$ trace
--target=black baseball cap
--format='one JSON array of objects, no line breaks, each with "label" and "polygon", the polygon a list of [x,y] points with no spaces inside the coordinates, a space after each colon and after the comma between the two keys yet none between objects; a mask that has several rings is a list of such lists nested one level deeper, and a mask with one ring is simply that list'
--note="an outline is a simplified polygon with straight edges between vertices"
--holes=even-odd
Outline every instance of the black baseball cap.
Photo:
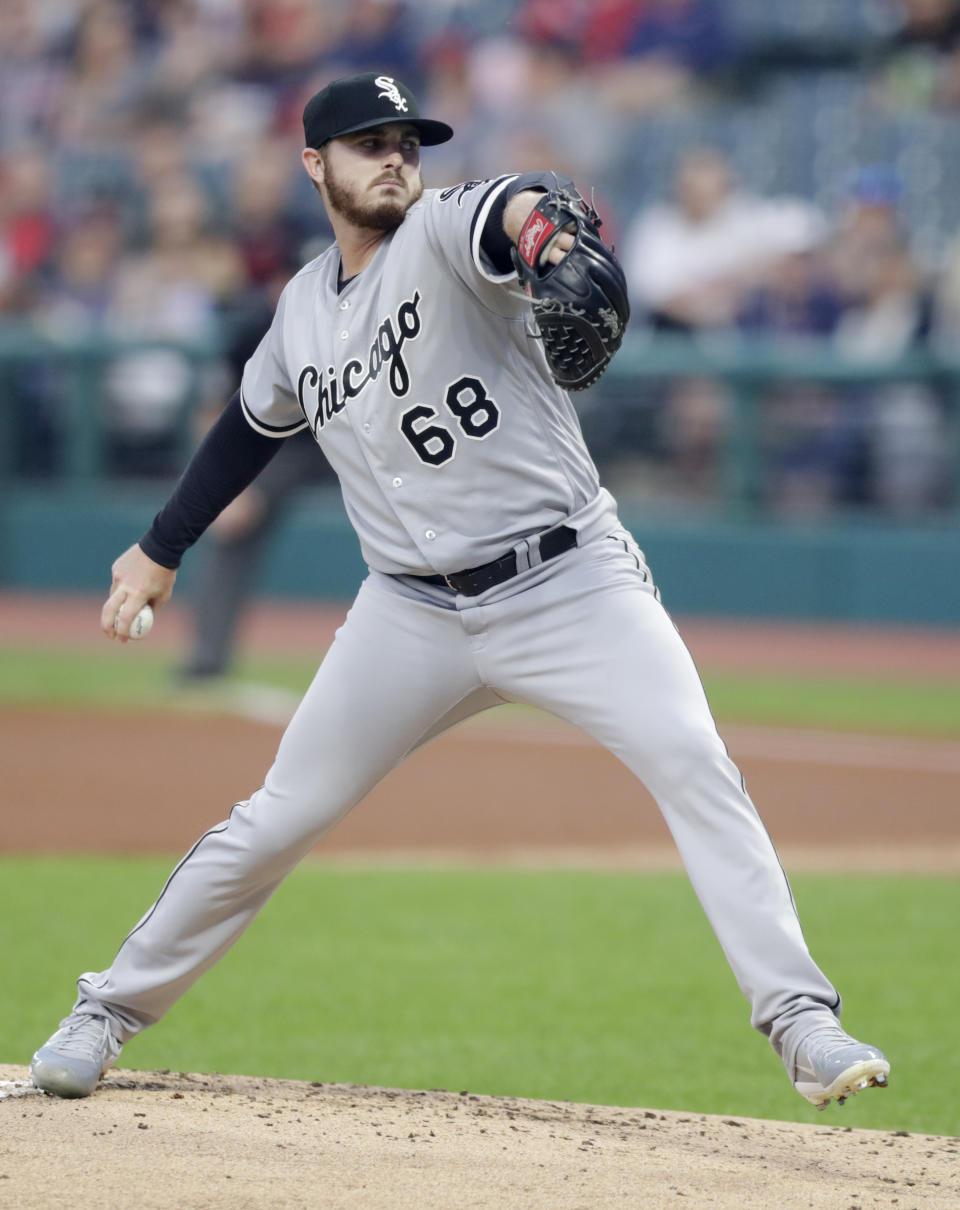
[{"label": "black baseball cap", "polygon": [[445,123],[420,117],[415,96],[407,86],[389,75],[370,72],[333,81],[308,101],[303,112],[303,121],[306,146],[317,149],[333,138],[391,122],[406,122],[418,130],[422,144],[428,146],[443,143],[453,137],[453,129]]}]

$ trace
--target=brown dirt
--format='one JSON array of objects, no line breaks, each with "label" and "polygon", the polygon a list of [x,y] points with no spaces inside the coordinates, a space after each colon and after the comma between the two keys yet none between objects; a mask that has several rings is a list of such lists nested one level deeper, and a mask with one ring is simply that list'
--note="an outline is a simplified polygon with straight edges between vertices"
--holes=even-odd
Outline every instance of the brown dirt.
[{"label": "brown dirt", "polygon": [[[127,1072],[110,1075],[97,1095],[84,1102],[64,1102],[34,1094],[9,1100],[2,1107],[3,1143],[0,1155],[0,1205],[30,1210],[86,1203],[107,1210],[256,1210],[290,1207],[336,1210],[416,1210],[478,1207],[487,1210],[568,1210],[741,1207],[745,1210],[848,1210],[872,1208],[945,1210],[960,1200],[959,1139],[732,1118],[480,1096],[450,1092],[417,1092],[260,1079]],[[0,1067],[0,1079],[23,1080],[23,1069]]]},{"label": "brown dirt", "polygon": [[[681,633],[699,665],[715,671],[755,669],[764,671],[846,673],[890,679],[900,676],[954,682],[960,679],[960,630],[949,629],[794,623],[753,619],[706,619],[677,618]],[[38,596],[34,594],[0,591],[0,642],[15,638],[21,642],[48,645],[74,645],[100,641],[98,627],[102,597],[86,595]],[[326,649],[347,608],[340,605],[267,601],[255,605],[245,616],[240,631],[240,645],[247,650],[267,650],[303,656]],[[189,627],[181,599],[165,607],[150,638],[151,647],[180,652],[183,648]]]},{"label": "brown dirt", "polygon": [[[651,1207],[910,1208],[960,1205],[957,1140],[646,1111],[234,1078],[119,1072],[88,1102],[60,1102],[28,1091],[23,1067],[0,1068],[0,1206],[30,1210],[95,1199],[102,1208],[225,1210],[247,1207],[538,1208]],[[471,723],[414,756],[332,832],[321,848],[328,859],[554,861],[649,866],[677,861],[665,829],[649,797],[613,757],[563,724],[507,714]],[[5,804],[0,851],[181,851],[259,784],[276,747],[280,726],[226,713],[78,714],[48,710],[0,711],[0,752]],[[959,869],[960,835],[955,806],[960,745],[946,741],[728,727],[723,732],[787,866]],[[701,669],[764,667],[952,678],[960,677],[960,642],[955,634],[696,624],[680,626]],[[96,636],[97,603],[51,601],[0,595],[0,642],[75,644]],[[298,652],[325,647],[342,611],[262,607],[245,627],[245,644]],[[173,651],[183,642],[183,618],[171,607],[149,641]]]},{"label": "brown dirt", "polygon": [[[226,701],[201,700],[201,711],[79,714],[54,710],[0,710],[0,759],[10,811],[0,836],[0,851],[181,851],[260,784],[275,750],[289,702],[243,693]],[[621,864],[675,862],[673,846],[652,801],[621,764],[578,731],[551,718],[501,710],[462,727],[411,758],[329,835],[321,849],[326,855],[468,856],[514,860],[614,861]],[[960,832],[954,807],[960,747],[956,741],[727,726],[723,735],[782,855],[808,863],[959,868]],[[701,670],[747,669],[843,673],[960,682],[960,632],[688,620],[679,626]],[[106,659],[136,658],[136,647],[105,644],[98,633],[99,599],[0,594],[0,642],[63,648],[99,643]],[[321,655],[343,616],[343,607],[264,603],[250,611],[242,631],[243,649]],[[177,657],[188,631],[182,607],[166,607],[148,643]]]},{"label": "brown dirt", "polygon": [[[438,740],[406,762],[330,833],[318,851],[329,856],[467,857],[498,860],[650,865],[676,862],[669,835],[650,797],[615,757],[568,726],[546,717],[511,725],[481,718]],[[280,726],[220,715],[74,713],[28,709],[0,712],[0,754],[6,800],[17,807],[4,821],[0,851],[181,852],[261,783],[281,733]],[[960,833],[955,808],[960,745],[948,741],[825,735],[730,726],[724,735],[784,859],[855,866],[960,868]]]}]

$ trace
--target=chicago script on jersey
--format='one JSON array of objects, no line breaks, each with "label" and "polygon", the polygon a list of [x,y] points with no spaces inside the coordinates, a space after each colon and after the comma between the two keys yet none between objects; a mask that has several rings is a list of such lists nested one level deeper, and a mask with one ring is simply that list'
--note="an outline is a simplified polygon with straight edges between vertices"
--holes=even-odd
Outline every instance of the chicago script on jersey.
[{"label": "chicago script on jersey", "polygon": [[328,366],[325,372],[310,363],[302,368],[297,381],[297,393],[301,411],[316,433],[371,383],[378,379],[385,366],[389,366],[388,376],[391,393],[398,398],[404,397],[410,389],[410,376],[402,351],[404,344],[420,335],[422,325],[419,312],[420,292],[416,291],[411,298],[402,302],[393,316],[389,316],[380,323],[365,362],[353,357],[345,363],[339,373],[334,366]]}]

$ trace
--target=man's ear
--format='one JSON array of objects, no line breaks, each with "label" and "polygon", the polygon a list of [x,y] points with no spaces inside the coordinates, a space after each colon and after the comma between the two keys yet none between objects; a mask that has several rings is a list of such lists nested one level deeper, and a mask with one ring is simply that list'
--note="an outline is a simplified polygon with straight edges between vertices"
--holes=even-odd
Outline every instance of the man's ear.
[{"label": "man's ear", "polygon": [[324,182],[324,164],[323,159],[319,151],[313,148],[305,148],[301,155],[302,162],[308,174],[316,184]]}]

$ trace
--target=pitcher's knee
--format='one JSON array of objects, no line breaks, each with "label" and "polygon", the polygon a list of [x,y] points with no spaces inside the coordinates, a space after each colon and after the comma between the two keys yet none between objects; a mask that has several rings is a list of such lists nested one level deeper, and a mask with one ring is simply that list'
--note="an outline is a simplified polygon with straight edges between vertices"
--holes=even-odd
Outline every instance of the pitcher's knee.
[{"label": "pitcher's knee", "polygon": [[232,867],[234,879],[256,879],[279,870],[291,868],[312,847],[324,829],[319,828],[311,812],[275,809],[278,805],[258,793],[249,800],[237,803],[214,841],[225,863]]},{"label": "pitcher's knee", "polygon": [[695,781],[701,780],[719,765],[726,769],[730,762],[725,749],[715,730],[701,727],[678,727],[666,732],[660,731],[659,741],[649,758],[649,767],[653,770],[649,779],[652,790],[681,788]]}]

